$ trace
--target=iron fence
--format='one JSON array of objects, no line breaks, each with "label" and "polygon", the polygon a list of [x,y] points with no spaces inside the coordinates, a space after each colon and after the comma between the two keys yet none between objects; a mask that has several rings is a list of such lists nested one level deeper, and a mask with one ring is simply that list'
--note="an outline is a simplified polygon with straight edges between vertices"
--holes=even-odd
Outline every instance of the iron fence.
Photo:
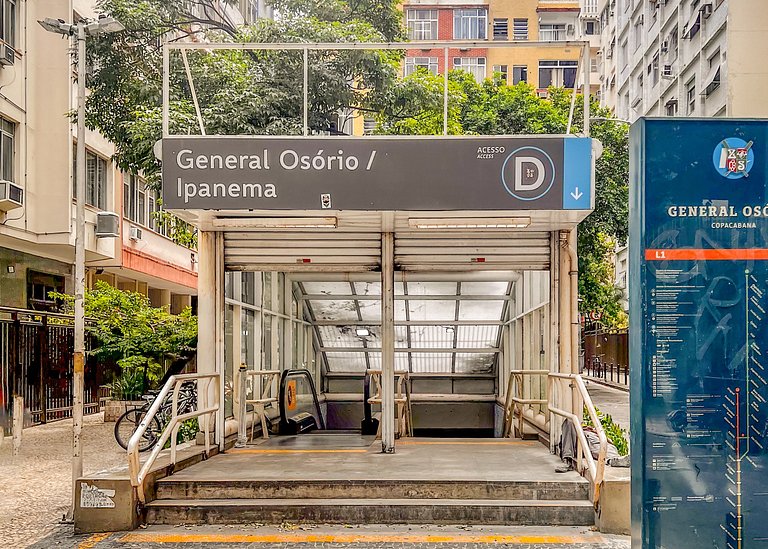
[{"label": "iron fence", "polygon": [[[71,417],[73,394],[73,362],[74,330],[72,317],[68,315],[0,307],[0,422],[4,422],[6,430],[10,423],[13,396],[18,395],[24,398],[24,427]],[[85,367],[84,414],[91,414],[100,411],[105,394],[104,379],[105,365],[88,355]],[[87,340],[87,348],[91,348]]]},{"label": "iron fence", "polygon": [[600,378],[621,385],[629,386],[629,357],[628,334],[627,329],[619,330],[607,329],[596,325],[583,333],[583,346],[584,352],[583,373],[591,377]]}]

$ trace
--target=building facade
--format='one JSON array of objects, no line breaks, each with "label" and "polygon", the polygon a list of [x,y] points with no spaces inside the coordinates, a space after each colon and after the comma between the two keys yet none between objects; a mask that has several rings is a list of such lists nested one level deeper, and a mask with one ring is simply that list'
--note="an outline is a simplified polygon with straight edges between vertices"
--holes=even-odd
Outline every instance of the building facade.
[{"label": "building facade", "polygon": [[[70,21],[74,17],[95,17],[92,1],[41,0],[34,2],[2,0],[2,26],[0,48],[3,58],[0,74],[0,187],[8,191],[0,191],[0,306],[44,310],[54,308],[56,303],[48,296],[52,290],[72,293],[75,234],[75,158],[76,129],[67,114],[76,108],[76,91],[72,81],[72,64],[69,55],[70,42],[44,30],[36,21],[49,17]],[[191,303],[197,287],[196,251],[172,242],[157,215],[160,205],[157,193],[146,186],[141,178],[122,173],[112,161],[114,146],[97,133],[88,131],[86,138],[86,255],[87,283],[90,287],[99,279],[121,289],[147,294],[155,306],[169,306],[175,313]],[[96,237],[97,220],[106,211],[116,215],[116,237]]]},{"label": "building facade", "polygon": [[[526,42],[560,42],[588,40],[593,48],[591,56],[594,60],[599,42],[599,25],[596,2],[589,0],[406,0],[402,6],[408,38],[412,41],[447,41],[507,42],[524,46]],[[549,86],[572,88],[581,86],[578,63],[580,52],[578,48],[564,46],[563,47],[457,48],[448,50],[448,70],[459,69],[469,72],[479,81],[499,75],[510,85],[526,82],[535,88],[544,97]],[[434,73],[443,73],[446,64],[444,49],[414,48],[407,51],[403,74],[408,75],[421,67]],[[591,85],[597,86],[597,63],[591,66]]]},{"label": "building facade", "polygon": [[768,77],[768,66],[757,62],[768,49],[765,33],[768,29],[768,18],[763,0],[600,0],[598,8],[602,30],[599,67],[600,79],[600,96],[602,104],[613,109],[617,117],[631,122],[642,116],[744,117],[765,116],[768,110],[760,99]]}]

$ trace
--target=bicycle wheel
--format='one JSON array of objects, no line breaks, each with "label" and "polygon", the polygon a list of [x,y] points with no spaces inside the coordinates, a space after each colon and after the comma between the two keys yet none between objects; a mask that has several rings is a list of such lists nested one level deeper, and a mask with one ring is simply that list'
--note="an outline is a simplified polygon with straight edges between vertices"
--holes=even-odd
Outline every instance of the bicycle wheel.
[{"label": "bicycle wheel", "polygon": [[[114,432],[115,438],[117,442],[123,449],[127,449],[129,441],[146,415],[146,410],[138,408],[137,409],[129,410],[119,417],[115,425]],[[161,427],[157,417],[153,418],[143,436],[139,445],[139,451],[142,452],[149,450],[157,443],[161,433]]]}]

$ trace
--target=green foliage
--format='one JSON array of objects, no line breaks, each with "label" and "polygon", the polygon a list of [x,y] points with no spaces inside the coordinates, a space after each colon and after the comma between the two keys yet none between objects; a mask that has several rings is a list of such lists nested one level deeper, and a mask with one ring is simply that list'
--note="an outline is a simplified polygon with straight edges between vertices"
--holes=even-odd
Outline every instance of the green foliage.
[{"label": "green foliage", "polygon": [[143,393],[145,384],[144,379],[143,372],[138,370],[123,370],[117,378],[107,385],[111,388],[112,398],[117,400],[132,401],[138,400]]},{"label": "green foliage", "polygon": [[[178,315],[170,314],[166,308],[153,307],[146,296],[141,293],[121,291],[99,280],[94,289],[85,292],[85,316],[91,320],[86,327],[99,344],[91,351],[94,355],[116,360],[121,369],[121,374],[112,391],[128,394],[135,394],[136,379],[140,379],[143,387],[146,375],[146,389],[153,389],[163,374],[165,362],[195,349],[197,337],[197,319],[188,307]],[[64,310],[69,313],[73,311],[74,297],[66,294],[51,293],[51,297],[62,300]]]},{"label": "green foliage", "polygon": [[[591,117],[609,119],[594,121],[590,127],[590,135],[600,141],[604,148],[602,156],[596,162],[595,211],[579,225],[578,236],[580,308],[582,312],[599,311],[603,313],[603,324],[612,327],[626,327],[627,318],[620,304],[621,295],[614,285],[612,257],[615,244],[625,244],[628,233],[628,133],[626,124],[610,120],[612,114],[592,99],[590,106]],[[515,134],[566,134],[571,102],[571,91],[551,87],[548,100],[540,98],[526,82],[510,87],[498,78],[477,83],[471,75],[462,71],[450,71],[449,76],[449,95],[448,130],[450,134],[504,135]],[[419,71],[390,88],[387,99],[392,109],[379,116],[378,133],[419,135],[442,134],[444,76]],[[583,127],[583,96],[577,94],[571,132],[580,133]]]},{"label": "green foliage", "polygon": [[[98,11],[118,18],[127,29],[123,32],[94,37],[88,43],[88,58],[94,69],[89,81],[86,122],[116,145],[115,159],[125,171],[143,174],[150,185],[158,185],[160,165],[151,150],[161,135],[161,102],[162,64],[160,43],[170,35],[183,39],[237,42],[364,42],[402,39],[402,15],[395,0],[272,0],[281,17],[276,20],[259,20],[250,26],[237,26],[229,19],[217,0],[142,0],[98,0]],[[205,126],[208,134],[245,134],[296,135],[302,131],[303,52],[297,51],[194,50],[187,54]],[[316,131],[329,131],[339,110],[347,108],[366,109],[373,104],[382,104],[380,95],[395,81],[402,52],[353,50],[333,52],[312,51],[309,55],[309,127]],[[200,134],[182,58],[176,51],[170,61],[171,96],[169,106],[171,132],[179,134]]]},{"label": "green foliage", "polygon": [[[620,456],[626,456],[629,452],[629,445],[626,431],[613,421],[612,417],[608,414],[604,414],[600,410],[596,408],[597,415],[606,434],[608,441],[615,446]],[[588,426],[594,426],[585,406],[583,417],[583,423]]]},{"label": "green foliage", "polygon": [[177,443],[181,443],[189,441],[194,439],[199,431],[198,418],[192,418],[183,422],[180,427],[177,436]]}]

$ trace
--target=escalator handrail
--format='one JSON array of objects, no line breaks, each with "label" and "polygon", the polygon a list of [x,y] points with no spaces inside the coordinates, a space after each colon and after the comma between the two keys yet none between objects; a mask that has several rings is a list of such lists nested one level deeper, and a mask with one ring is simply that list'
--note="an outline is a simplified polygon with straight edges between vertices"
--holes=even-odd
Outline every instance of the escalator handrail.
[{"label": "escalator handrail", "polygon": [[370,388],[372,376],[366,372],[364,379],[364,393],[363,398],[364,416],[364,420],[366,424],[370,424],[372,420],[372,406],[369,401],[370,397]]},{"label": "escalator handrail", "polygon": [[279,394],[279,406],[281,418],[281,425],[287,425],[287,418],[285,402],[285,393],[288,377],[298,377],[303,376],[307,378],[311,391],[321,430],[325,430],[326,428],[314,382],[310,371],[305,369],[295,369],[293,370],[284,370],[281,376]]}]

